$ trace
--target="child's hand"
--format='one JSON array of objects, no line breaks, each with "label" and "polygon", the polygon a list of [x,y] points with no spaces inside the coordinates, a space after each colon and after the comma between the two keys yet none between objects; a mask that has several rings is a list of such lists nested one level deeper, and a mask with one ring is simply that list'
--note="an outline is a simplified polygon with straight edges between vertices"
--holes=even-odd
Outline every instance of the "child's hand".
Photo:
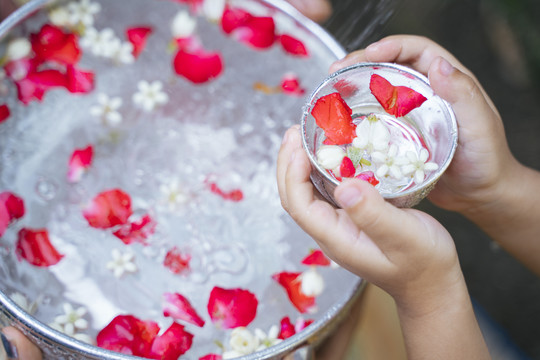
[{"label": "child's hand", "polygon": [[346,66],[361,62],[396,62],[410,67],[428,76],[431,85],[435,92],[452,105],[458,121],[458,147],[452,163],[428,197],[437,205],[450,210],[462,212],[475,211],[478,207],[487,206],[495,202],[513,185],[514,179],[518,178],[522,168],[511,154],[507,144],[501,119],[495,107],[474,76],[447,51],[432,41],[422,37],[401,35],[388,37],[371,45],[364,50],[351,53],[345,58],[333,64],[330,70],[335,71]]},{"label": "child's hand", "polygon": [[325,201],[318,198],[310,181],[311,164],[302,146],[298,126],[287,130],[278,158],[277,179],[282,205],[302,228],[317,241],[323,251],[342,266],[382,288],[392,295],[399,304],[421,311],[438,307],[451,290],[462,285],[463,280],[452,238],[438,222],[428,215],[419,211],[410,209],[405,210],[399,209],[386,202],[374,187],[361,180],[349,180],[339,185],[335,192],[335,197],[343,209],[336,209]]},{"label": "child's hand", "polygon": [[332,12],[332,6],[329,0],[287,0],[289,2],[307,17],[316,22],[321,23],[325,21],[331,16]]}]

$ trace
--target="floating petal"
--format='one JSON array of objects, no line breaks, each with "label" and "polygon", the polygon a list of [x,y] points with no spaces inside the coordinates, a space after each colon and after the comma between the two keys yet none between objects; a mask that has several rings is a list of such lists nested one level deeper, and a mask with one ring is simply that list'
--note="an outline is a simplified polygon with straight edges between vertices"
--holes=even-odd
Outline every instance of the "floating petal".
[{"label": "floating petal", "polygon": [[325,266],[329,266],[331,263],[330,261],[326,256],[321,250],[317,249],[318,250],[312,250],[310,254],[303,259],[301,263],[305,265]]},{"label": "floating petal", "polygon": [[148,26],[140,26],[136,27],[131,27],[126,30],[126,35],[128,40],[133,46],[133,51],[132,53],[135,58],[137,58],[146,46],[147,39],[149,35],[153,32],[152,28]]},{"label": "floating petal", "polygon": [[301,292],[301,279],[299,279],[302,273],[290,272],[283,272],[281,273],[275,274],[271,277],[276,281],[285,289],[290,300],[293,305],[302,313],[310,313],[316,311],[315,297],[307,296]]},{"label": "floating petal", "polygon": [[19,259],[24,259],[34,266],[43,267],[51,266],[56,264],[65,256],[59,253],[49,240],[48,231],[44,229],[35,230],[24,228],[19,231],[16,247],[16,253]]},{"label": "floating petal", "polygon": [[326,137],[332,140],[335,145],[350,144],[356,135],[356,126],[352,121],[352,110],[341,97],[339,93],[331,93],[318,99],[312,109],[311,113],[315,119],[318,126],[324,130]]},{"label": "floating petal", "polygon": [[176,360],[190,349],[192,345],[193,338],[192,334],[184,330],[184,326],[174,322],[164,333],[156,337],[151,345],[151,351],[145,356],[152,359],[167,360]]},{"label": "floating petal", "polygon": [[290,35],[282,34],[279,38],[280,43],[283,48],[287,53],[292,55],[301,57],[305,57],[310,56],[305,46],[301,41]]},{"label": "floating petal", "polygon": [[68,181],[72,183],[80,181],[83,175],[87,169],[91,166],[93,158],[93,147],[90,145],[83,149],[76,149],[73,153],[69,161],[68,170]]},{"label": "floating petal", "polygon": [[394,86],[387,80],[381,76],[373,73],[370,80],[370,89],[373,94],[386,112],[397,117],[401,117],[406,115],[414,109],[422,105],[427,99],[421,94],[405,86]]},{"label": "floating petal", "polygon": [[98,194],[86,207],[83,211],[83,215],[91,227],[104,229],[109,228],[119,225],[127,224],[128,218],[132,215],[131,200],[129,195],[121,190],[117,189],[112,189]]},{"label": "floating petal", "polygon": [[197,313],[190,303],[187,298],[182,295],[178,293],[163,293],[163,304],[162,302],[163,315],[166,317],[171,317],[176,320],[183,320],[200,327],[204,326],[205,322]]},{"label": "floating petal", "polygon": [[258,301],[254,294],[245,289],[226,289],[214,287],[211,292],[207,307],[209,315],[213,322],[218,324],[227,329],[235,328],[241,326],[247,326],[252,322],[256,315],[258,305]]},{"label": "floating petal", "polygon": [[196,84],[204,83],[218,77],[223,72],[223,60],[221,54],[218,52],[208,52],[202,49],[190,50],[184,48],[180,48],[173,60],[173,66],[176,73],[181,76]]}]

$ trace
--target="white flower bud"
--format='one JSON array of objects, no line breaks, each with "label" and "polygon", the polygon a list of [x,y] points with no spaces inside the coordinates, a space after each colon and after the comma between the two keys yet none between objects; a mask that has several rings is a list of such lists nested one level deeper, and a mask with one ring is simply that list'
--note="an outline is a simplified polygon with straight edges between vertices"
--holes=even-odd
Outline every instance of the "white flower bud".
[{"label": "white flower bud", "polygon": [[32,49],[31,43],[27,39],[23,38],[17,38],[10,41],[7,46],[6,55],[7,59],[12,61],[21,59],[27,57],[30,53]]},{"label": "white flower bud", "polygon": [[225,0],[204,0],[202,10],[207,19],[217,22],[221,20],[225,7]]},{"label": "white flower bud", "polygon": [[304,295],[309,296],[314,296],[314,297],[318,296],[323,293],[324,287],[324,280],[322,276],[313,268],[306,271],[300,275],[301,285],[300,290]]},{"label": "white flower bud", "polygon": [[171,26],[171,32],[174,38],[186,38],[190,36],[194,33],[196,25],[196,20],[189,15],[187,11],[179,11],[173,19]]},{"label": "white flower bud", "polygon": [[244,327],[238,327],[232,330],[229,344],[232,350],[238,353],[246,355],[255,352],[259,346],[259,339],[246,328]]},{"label": "white flower bud", "polygon": [[334,169],[340,166],[341,163],[346,154],[345,150],[338,146],[334,145],[323,145],[318,149],[316,154],[318,163],[325,169]]}]

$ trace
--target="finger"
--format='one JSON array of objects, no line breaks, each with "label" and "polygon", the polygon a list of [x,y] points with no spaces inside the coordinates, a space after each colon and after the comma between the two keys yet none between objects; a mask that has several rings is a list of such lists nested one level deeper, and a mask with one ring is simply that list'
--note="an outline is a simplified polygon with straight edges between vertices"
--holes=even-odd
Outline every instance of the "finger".
[{"label": "finger", "polygon": [[301,148],[301,139],[299,125],[295,125],[287,130],[283,138],[282,144],[279,151],[277,161],[277,170],[276,175],[279,194],[282,206],[288,212],[288,205],[285,178],[286,172],[293,153],[297,149]]},{"label": "finger", "polygon": [[367,182],[356,179],[342,182],[336,189],[334,194],[337,201],[347,213],[352,220],[381,250],[391,260],[395,253],[405,253],[407,248],[418,246],[418,234],[422,227],[417,218],[406,211],[397,208],[385,201],[376,189]]},{"label": "finger", "polygon": [[365,278],[369,269],[382,269],[387,260],[375,244],[366,236],[359,229],[351,220],[345,211],[335,208],[327,202],[317,198],[312,184],[309,178],[311,168],[306,154],[302,149],[298,149],[293,153],[293,158],[288,167],[285,179],[288,203],[289,213],[302,229],[314,239],[325,253],[341,265]]},{"label": "finger", "polygon": [[5,350],[6,350],[7,359],[41,360],[42,358],[42,354],[39,348],[28,339],[20,331],[13,327],[7,327],[2,330],[2,343],[6,342]]},{"label": "finger", "polygon": [[[499,118],[499,114],[494,105],[483,89],[478,83],[476,79],[458,69],[443,57],[437,57],[432,63],[428,71],[428,76],[431,86],[435,93],[450,103],[458,119],[483,119],[490,113]],[[483,126],[487,123],[483,121],[468,121],[468,126]],[[473,129],[475,134],[482,134],[488,129]],[[498,131],[502,131],[502,122],[499,127]]]}]

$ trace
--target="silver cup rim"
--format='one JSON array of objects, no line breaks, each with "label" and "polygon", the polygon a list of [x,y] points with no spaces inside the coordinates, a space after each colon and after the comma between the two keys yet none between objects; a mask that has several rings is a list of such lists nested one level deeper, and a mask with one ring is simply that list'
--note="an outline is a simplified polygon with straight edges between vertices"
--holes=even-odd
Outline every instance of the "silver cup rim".
[{"label": "silver cup rim", "polygon": [[[419,72],[406,66],[395,63],[383,62],[361,62],[341,69],[327,76],[315,89],[310,96],[308,102],[303,111],[301,123],[301,134],[303,147],[313,167],[323,176],[325,180],[331,182],[334,186],[338,186],[340,182],[329,174],[326,170],[321,167],[314,155],[309,149],[306,131],[308,116],[313,105],[313,101],[321,89],[334,79],[347,72],[359,70],[372,70],[375,68],[382,68],[400,71],[408,74],[431,88],[428,78]],[[454,111],[449,103],[445,100],[439,97],[441,102],[448,113],[450,118],[451,134],[452,144],[446,158],[442,164],[429,179],[420,186],[414,186],[404,191],[393,194],[382,194],[383,198],[390,200],[394,199],[403,198],[411,195],[423,188],[428,188],[434,185],[450,165],[456,150],[458,142],[458,126]]]}]

